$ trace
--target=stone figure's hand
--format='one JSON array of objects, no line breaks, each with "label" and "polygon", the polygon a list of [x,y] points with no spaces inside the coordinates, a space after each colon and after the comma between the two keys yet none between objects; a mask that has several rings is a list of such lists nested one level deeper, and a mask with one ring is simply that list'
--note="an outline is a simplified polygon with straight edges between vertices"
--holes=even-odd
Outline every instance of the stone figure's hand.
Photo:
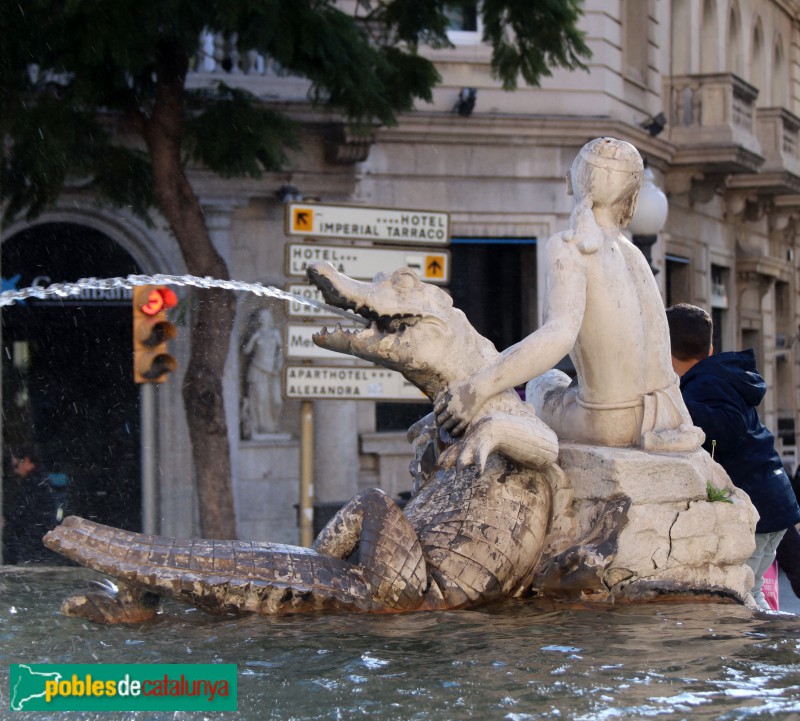
[{"label": "stone figure's hand", "polygon": [[462,434],[483,403],[483,399],[479,397],[477,390],[474,384],[468,381],[450,383],[447,388],[438,394],[434,402],[434,411],[436,415],[438,425],[453,436],[458,436]]}]

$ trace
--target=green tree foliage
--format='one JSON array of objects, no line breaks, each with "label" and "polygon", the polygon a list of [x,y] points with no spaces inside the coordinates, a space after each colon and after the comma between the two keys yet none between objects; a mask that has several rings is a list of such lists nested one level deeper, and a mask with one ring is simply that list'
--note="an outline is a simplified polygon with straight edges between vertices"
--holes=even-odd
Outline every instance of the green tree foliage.
[{"label": "green tree foliage", "polygon": [[[252,176],[281,168],[297,139],[294,123],[275,105],[221,82],[199,90],[187,88],[187,76],[198,60],[199,38],[204,31],[236,38],[240,54],[254,50],[278,63],[286,72],[308,79],[310,103],[334,112],[353,127],[396,123],[397,114],[412,111],[417,100],[428,101],[439,76],[433,64],[418,52],[422,46],[447,47],[448,10],[471,4],[465,0],[105,0],[0,0],[0,195],[6,221],[24,214],[31,219],[56,202],[68,181],[76,178],[102,202],[129,207],[144,218],[154,206],[167,220],[192,274],[228,277],[228,269],[209,238],[201,207],[185,171],[190,162],[223,176]],[[505,88],[514,89],[520,79],[534,84],[554,66],[577,69],[590,54],[577,25],[583,0],[482,0],[483,38],[493,46],[492,70]],[[230,299],[212,310],[211,296],[193,313],[192,352],[184,389],[202,509],[226,494],[219,516],[232,515],[227,439],[220,384],[235,310]],[[231,535],[233,527],[205,518],[203,530],[207,535]],[[212,343],[223,350],[209,354]]]}]

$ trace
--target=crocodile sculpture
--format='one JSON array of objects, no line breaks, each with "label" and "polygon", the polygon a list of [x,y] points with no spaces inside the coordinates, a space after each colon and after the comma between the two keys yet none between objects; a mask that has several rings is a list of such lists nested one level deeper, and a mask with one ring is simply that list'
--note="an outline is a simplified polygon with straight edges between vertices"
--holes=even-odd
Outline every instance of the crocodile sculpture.
[{"label": "crocodile sculpture", "polygon": [[[359,493],[333,517],[310,548],[247,541],[182,539],[136,534],[71,516],[44,537],[46,547],[118,580],[66,599],[61,611],[104,623],[132,622],[154,615],[153,594],[180,600],[214,613],[255,613],[265,615],[328,609],[368,612],[392,612],[465,607],[513,596],[531,584],[551,523],[553,484],[559,484],[558,439],[512,389],[490,400],[461,437],[454,439],[436,430],[430,415],[408,431],[416,452],[414,495],[402,511],[385,493],[374,489]],[[449,381],[465,377],[499,355],[492,343],[477,333],[443,290],[421,282],[413,271],[404,268],[366,282],[351,280],[326,263],[308,267],[308,275],[329,304],[353,311],[371,322],[362,330],[323,330],[313,338],[322,347],[364,358],[400,372],[432,400]]]}]

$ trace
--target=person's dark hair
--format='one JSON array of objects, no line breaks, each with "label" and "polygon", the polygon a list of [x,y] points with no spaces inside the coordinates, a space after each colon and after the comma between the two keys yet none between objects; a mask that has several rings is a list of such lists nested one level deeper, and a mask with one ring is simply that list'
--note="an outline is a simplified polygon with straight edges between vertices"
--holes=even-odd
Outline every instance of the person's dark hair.
[{"label": "person's dark hair", "polygon": [[666,313],[670,332],[671,352],[674,357],[681,361],[696,360],[702,360],[709,355],[712,340],[713,322],[711,316],[702,308],[686,303],[679,303],[667,309]]}]

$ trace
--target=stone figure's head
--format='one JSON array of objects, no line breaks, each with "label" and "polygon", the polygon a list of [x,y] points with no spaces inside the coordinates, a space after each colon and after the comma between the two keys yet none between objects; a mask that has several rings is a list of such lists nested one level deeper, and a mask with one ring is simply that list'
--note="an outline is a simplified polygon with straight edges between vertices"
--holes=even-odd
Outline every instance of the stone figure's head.
[{"label": "stone figure's head", "polygon": [[617,212],[617,217],[620,227],[626,227],[630,222],[635,211],[642,180],[643,162],[638,150],[628,142],[608,137],[603,137],[592,140],[584,146],[576,157],[567,176],[568,193],[574,195],[577,203],[586,198],[591,199],[593,207],[613,207]]}]

